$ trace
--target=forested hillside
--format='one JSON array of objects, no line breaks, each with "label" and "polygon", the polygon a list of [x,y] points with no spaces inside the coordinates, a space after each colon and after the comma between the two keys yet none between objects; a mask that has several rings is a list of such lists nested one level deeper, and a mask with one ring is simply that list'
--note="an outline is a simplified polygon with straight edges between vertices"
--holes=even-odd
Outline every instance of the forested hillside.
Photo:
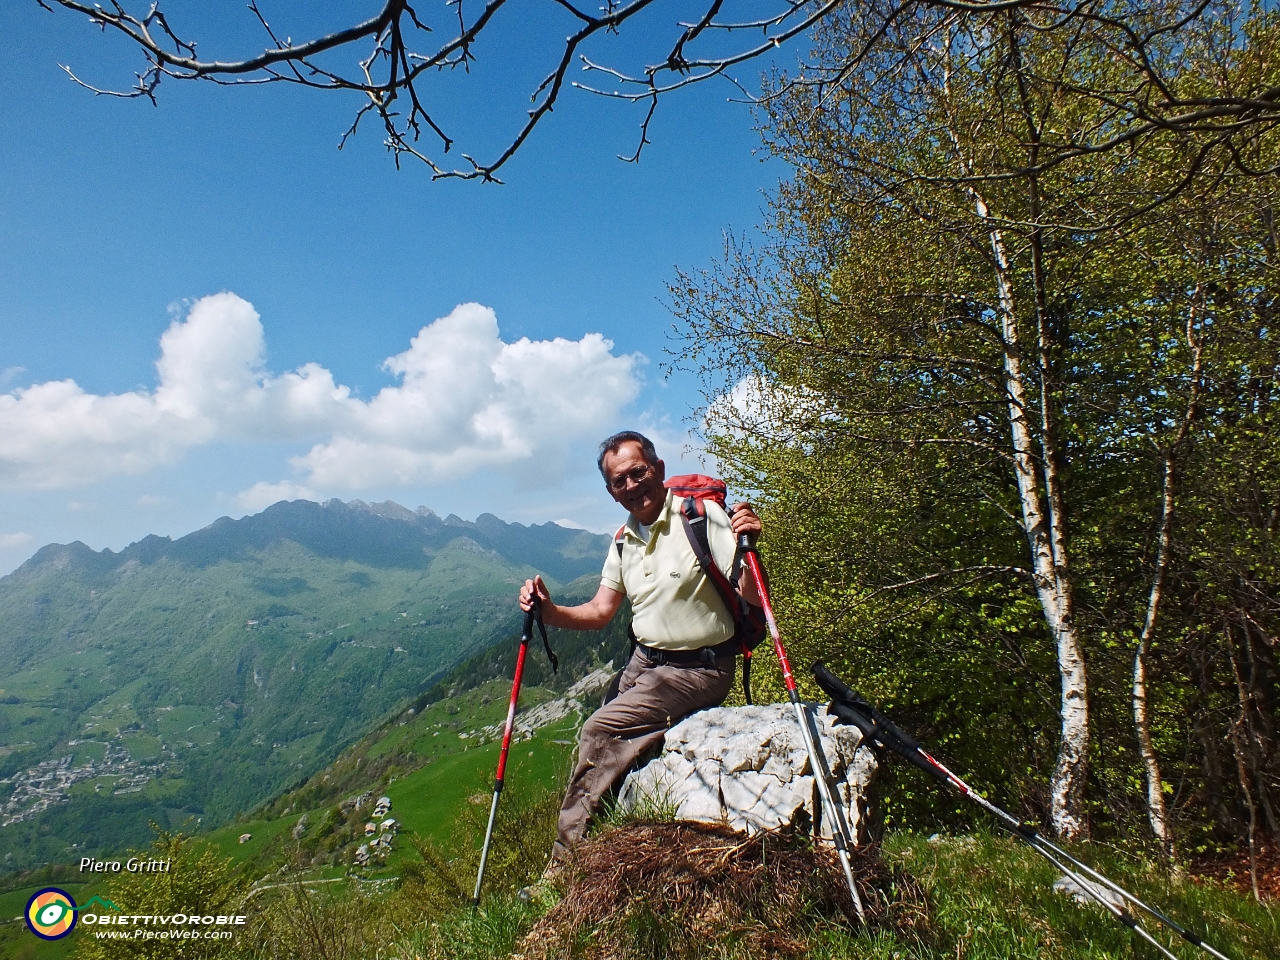
[{"label": "forested hillside", "polygon": [[[1277,23],[1273,10],[1180,4],[1097,4],[1095,18],[1034,7],[969,15],[940,4],[903,8],[876,2],[845,6],[819,29],[805,67],[773,77],[761,109],[766,147],[795,170],[775,196],[763,245],[733,245],[722,263],[671,284],[687,357],[700,364],[707,385],[707,440],[739,486],[756,491],[770,532],[763,545],[798,658],[825,656],[944,753],[1067,838],[1101,834],[1154,839],[1165,854],[1201,854],[1222,845],[1257,851],[1280,838],[1280,747],[1276,739],[1280,595],[1280,365],[1276,334],[1277,143],[1271,125],[1222,127],[1198,137],[1151,120],[1143,133],[1116,103],[1143,104],[1155,76],[1165,97],[1187,104],[1243,87],[1275,88]],[[947,816],[904,782],[889,813],[900,822]]]},{"label": "forested hillside", "polygon": [[81,544],[47,546],[0,583],[0,737],[4,782],[0,853],[8,870],[67,856],[71,843],[90,850],[139,842],[149,835],[148,821],[175,825],[193,819],[208,828],[305,779],[398,703],[411,701],[460,660],[519,628],[516,584],[536,570],[560,584],[598,569],[608,538],[549,524],[527,528],[486,515],[472,523],[388,504],[295,501],[238,521],[225,519],[179,540],[150,537],[118,553],[93,551]]}]

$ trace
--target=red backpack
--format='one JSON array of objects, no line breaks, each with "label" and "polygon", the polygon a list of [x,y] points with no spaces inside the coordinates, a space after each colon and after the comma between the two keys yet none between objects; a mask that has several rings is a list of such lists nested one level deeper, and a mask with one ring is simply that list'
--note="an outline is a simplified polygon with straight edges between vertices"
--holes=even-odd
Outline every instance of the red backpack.
[{"label": "red backpack", "polygon": [[[700,567],[712,584],[734,620],[735,632],[731,640],[737,641],[743,656],[743,686],[746,703],[751,704],[750,673],[752,652],[766,637],[766,624],[763,611],[746,603],[737,590],[741,571],[741,547],[735,555],[730,576],[726,576],[714,561],[709,543],[705,502],[710,499],[727,511],[727,487],[723,480],[699,474],[689,474],[668,478],[664,486],[682,500],[680,514],[685,531]],[[615,535],[615,545],[621,558],[625,525]]]}]

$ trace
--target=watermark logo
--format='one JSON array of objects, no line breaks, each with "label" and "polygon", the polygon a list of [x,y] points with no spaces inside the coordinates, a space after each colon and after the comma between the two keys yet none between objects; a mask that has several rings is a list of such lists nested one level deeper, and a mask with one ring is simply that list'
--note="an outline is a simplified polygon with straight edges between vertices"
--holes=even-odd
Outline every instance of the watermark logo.
[{"label": "watermark logo", "polygon": [[45,940],[57,940],[69,935],[76,925],[77,915],[77,906],[70,894],[63,890],[55,887],[48,887],[37,891],[29,900],[25,915],[26,924],[33,934]]}]

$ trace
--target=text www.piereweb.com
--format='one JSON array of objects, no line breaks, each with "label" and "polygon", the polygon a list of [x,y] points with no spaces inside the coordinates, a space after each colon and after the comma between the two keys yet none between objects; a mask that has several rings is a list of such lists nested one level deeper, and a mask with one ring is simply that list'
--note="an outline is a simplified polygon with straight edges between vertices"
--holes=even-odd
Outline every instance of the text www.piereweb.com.
[{"label": "text www.piereweb.com", "polygon": [[177,928],[165,930],[135,928],[131,930],[96,930],[93,935],[98,939],[129,940],[136,939],[153,940],[232,939],[234,930],[198,930]]}]

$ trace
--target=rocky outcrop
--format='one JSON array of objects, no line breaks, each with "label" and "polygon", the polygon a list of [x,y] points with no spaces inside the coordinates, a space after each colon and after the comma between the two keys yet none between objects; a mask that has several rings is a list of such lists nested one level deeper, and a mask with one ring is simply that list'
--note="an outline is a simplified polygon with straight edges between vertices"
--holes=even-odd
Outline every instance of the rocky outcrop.
[{"label": "rocky outcrop", "polygon": [[[582,717],[588,716],[599,706],[600,696],[611,680],[613,673],[613,660],[581,678],[568,689],[563,697],[554,699],[517,714],[512,734],[516,741],[529,739],[535,731],[574,713]],[[478,731],[472,731],[463,736],[478,737],[482,742],[501,738],[505,726],[505,722],[487,726]]]},{"label": "rocky outcrop", "polygon": [[[668,731],[660,756],[626,779],[618,796],[622,808],[643,813],[646,806],[677,819],[724,824],[750,833],[763,829],[792,828],[824,838],[832,836],[829,822],[819,811],[817,787],[793,707],[788,703],[756,706],[720,707],[695,713]],[[862,737],[855,728],[834,725],[819,706],[809,706],[820,734],[821,745],[835,782],[835,792],[857,840],[865,840],[866,794],[878,766],[871,750],[859,749]]]}]

